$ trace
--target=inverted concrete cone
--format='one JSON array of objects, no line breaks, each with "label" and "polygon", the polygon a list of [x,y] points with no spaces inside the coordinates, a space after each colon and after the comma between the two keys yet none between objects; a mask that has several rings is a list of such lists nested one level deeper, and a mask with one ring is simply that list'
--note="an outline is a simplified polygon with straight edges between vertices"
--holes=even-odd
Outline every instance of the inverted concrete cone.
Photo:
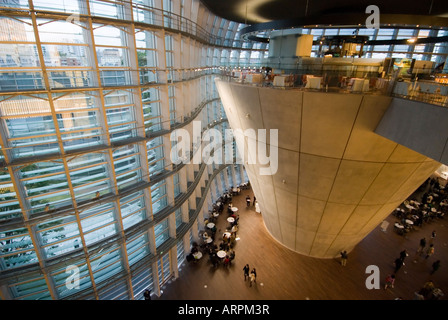
[{"label": "inverted concrete cone", "polygon": [[[274,238],[285,246],[304,255],[322,258],[337,258],[342,250],[350,251],[377,226],[439,167],[440,163],[376,134],[374,130],[391,102],[391,97],[376,95],[315,92],[306,92],[296,89],[280,89],[247,85],[215,79],[217,88],[232,129],[266,129],[268,133],[273,129],[278,129],[278,145],[267,146],[272,150],[278,149],[278,167],[273,175],[262,175],[260,169],[266,169],[267,165],[258,163],[258,152],[249,147],[253,142],[254,137],[249,135],[240,140],[236,140],[238,150],[244,155],[244,164],[267,229]],[[255,140],[259,140],[262,135],[256,135]],[[268,134],[267,143],[271,143]]]}]

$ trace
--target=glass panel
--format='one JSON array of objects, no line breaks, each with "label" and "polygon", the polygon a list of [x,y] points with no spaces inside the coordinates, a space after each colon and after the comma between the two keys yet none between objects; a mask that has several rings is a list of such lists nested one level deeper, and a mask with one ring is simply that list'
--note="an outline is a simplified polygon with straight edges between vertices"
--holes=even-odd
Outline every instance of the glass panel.
[{"label": "glass panel", "polygon": [[68,1],[52,0],[33,0],[34,8],[37,10],[57,11],[68,12],[79,12],[80,9],[78,5],[77,1]]},{"label": "glass panel", "polygon": [[96,110],[94,111],[90,111],[68,112],[62,112],[57,114],[58,124],[61,132],[73,131],[92,128],[100,126],[98,119],[100,116]]},{"label": "glass panel", "polygon": [[[98,92],[89,92],[85,92],[59,93],[53,93],[53,103],[56,111],[66,111],[87,109],[98,108],[100,105],[99,97],[98,96]],[[96,95],[99,98],[95,98]]]},{"label": "glass panel", "polygon": [[[40,41],[43,43],[73,43],[80,44],[87,43],[84,38],[84,29],[80,26],[81,22],[77,23],[71,23],[69,19],[65,20],[57,20],[53,21],[44,19],[37,19]],[[46,57],[46,45],[42,45],[42,51]],[[82,51],[85,49],[79,49]]]},{"label": "glass panel", "polygon": [[132,274],[132,280],[131,278],[135,299],[142,299],[143,292],[147,289],[152,291],[153,287],[152,268],[150,267],[146,267],[141,270]]},{"label": "glass panel", "polygon": [[130,240],[127,241],[126,246],[129,262],[130,265],[134,264],[143,258],[149,255],[150,254],[148,238],[147,233],[141,235],[134,239]]},{"label": "glass panel", "polygon": [[94,279],[97,284],[112,277],[114,275],[123,270],[123,266],[122,266],[120,250],[110,251],[106,253],[101,253],[103,255],[92,258],[91,265],[92,271],[94,275]]},{"label": "glass panel", "polygon": [[49,291],[45,280],[43,276],[39,275],[33,275],[24,277],[20,279],[14,284],[10,286],[10,291],[13,297],[22,299],[37,300],[49,299]]},{"label": "glass panel", "polygon": [[85,262],[78,262],[70,264],[77,267],[76,271],[79,276],[79,289],[74,288],[67,286],[66,282],[70,276],[70,275],[74,274],[75,270],[69,269],[67,273],[67,267],[64,267],[53,272],[51,275],[54,282],[57,293],[60,298],[66,297],[80,291],[93,287],[90,279],[88,267]]}]

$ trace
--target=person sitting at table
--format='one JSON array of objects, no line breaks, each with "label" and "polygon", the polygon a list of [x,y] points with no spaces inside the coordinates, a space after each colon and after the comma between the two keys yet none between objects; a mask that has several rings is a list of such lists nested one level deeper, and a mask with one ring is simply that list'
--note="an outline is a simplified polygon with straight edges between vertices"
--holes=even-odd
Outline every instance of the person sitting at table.
[{"label": "person sitting at table", "polygon": [[227,255],[224,259],[223,263],[225,267],[229,267],[230,264],[230,260],[228,256]]},{"label": "person sitting at table", "polygon": [[218,266],[219,262],[219,260],[216,254],[217,253],[212,253],[214,254],[210,255],[210,260],[213,266],[214,267],[216,268]]},{"label": "person sitting at table", "polygon": [[207,232],[205,232],[204,231],[203,236],[204,241],[205,239],[209,238],[209,236]]},{"label": "person sitting at table", "polygon": [[230,237],[229,244],[231,249],[232,248],[233,248],[235,244],[236,238],[236,233],[232,233]]},{"label": "person sitting at table", "polygon": [[235,258],[235,251],[233,250],[231,250],[229,254],[229,256],[230,264]]}]

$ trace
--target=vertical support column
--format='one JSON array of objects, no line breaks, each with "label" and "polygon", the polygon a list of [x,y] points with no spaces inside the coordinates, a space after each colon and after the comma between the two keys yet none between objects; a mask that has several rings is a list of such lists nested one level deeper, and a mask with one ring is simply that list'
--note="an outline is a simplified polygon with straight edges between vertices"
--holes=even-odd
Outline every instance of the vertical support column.
[{"label": "vertical support column", "polygon": [[193,241],[194,241],[198,243],[199,242],[198,227],[197,219],[193,224],[191,229]]},{"label": "vertical support column", "polygon": [[160,286],[160,284],[158,272],[158,260],[157,260],[151,264],[152,275],[153,281],[153,290],[155,294],[159,297],[161,296],[162,292]]},{"label": "vertical support column", "polygon": [[177,253],[177,244],[170,249],[170,254],[171,260],[170,258],[171,268],[171,274],[173,275],[174,279],[177,279],[179,276],[178,260]]}]

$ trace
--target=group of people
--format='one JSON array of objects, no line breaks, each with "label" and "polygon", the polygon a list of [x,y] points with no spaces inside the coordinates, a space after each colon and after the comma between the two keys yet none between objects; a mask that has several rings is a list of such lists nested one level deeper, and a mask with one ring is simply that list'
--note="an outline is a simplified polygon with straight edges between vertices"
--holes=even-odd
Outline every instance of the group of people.
[{"label": "group of people", "polygon": [[[400,218],[402,223],[405,224],[405,220],[410,220],[414,221],[414,226],[421,226],[425,223],[429,223],[435,219],[442,219],[448,209],[448,196],[445,191],[445,188],[441,186],[436,178],[428,178],[417,191],[422,195],[421,202],[417,202],[415,195],[408,201],[404,205],[410,210],[396,210],[395,215]],[[437,235],[436,230],[432,230],[429,237],[422,237],[419,241],[413,262],[417,264],[421,257],[426,262],[435,254],[435,240]],[[439,288],[436,288],[432,280],[429,280],[415,295],[414,299],[419,300],[437,299],[444,294]],[[397,274],[401,268],[405,265],[405,259],[409,255],[406,249],[400,252],[399,257],[394,260],[394,272],[388,275],[385,280],[384,289],[393,288],[396,280]],[[430,275],[433,275],[441,266],[441,261],[438,259],[431,261],[431,268]]]},{"label": "group of people", "polygon": [[403,202],[403,208],[397,208],[394,212],[395,216],[401,220],[395,224],[395,229],[400,235],[412,231],[414,226],[420,227],[425,223],[429,223],[438,218],[443,218],[448,211],[448,194],[443,186],[442,187],[436,178],[428,178],[420,188],[427,191],[423,193],[420,203],[415,199],[407,200]]},{"label": "group of people", "polygon": [[251,272],[250,269],[249,264],[246,264],[243,268],[244,275],[244,279],[245,281],[249,280],[249,285],[251,288],[253,284],[256,283],[256,279],[257,275],[256,273],[256,269],[254,268],[252,268]]},{"label": "group of people", "polygon": [[[241,189],[245,189],[248,187],[248,183],[240,185],[236,188],[233,186],[218,198],[209,213],[209,217],[204,220],[205,229],[202,233],[203,244],[199,245],[194,242],[191,252],[187,257],[187,261],[197,261],[198,259],[194,260],[195,254],[196,252],[200,251],[209,255],[209,260],[214,268],[222,265],[225,267],[229,267],[235,258],[235,247],[239,225],[239,216],[232,203],[233,197],[240,194]],[[227,218],[228,224],[225,231],[219,239],[217,237],[217,232],[222,232],[216,226],[219,216],[223,215],[225,206],[227,206]],[[227,254],[223,255],[223,251]],[[219,243],[214,241],[219,240]]]}]

